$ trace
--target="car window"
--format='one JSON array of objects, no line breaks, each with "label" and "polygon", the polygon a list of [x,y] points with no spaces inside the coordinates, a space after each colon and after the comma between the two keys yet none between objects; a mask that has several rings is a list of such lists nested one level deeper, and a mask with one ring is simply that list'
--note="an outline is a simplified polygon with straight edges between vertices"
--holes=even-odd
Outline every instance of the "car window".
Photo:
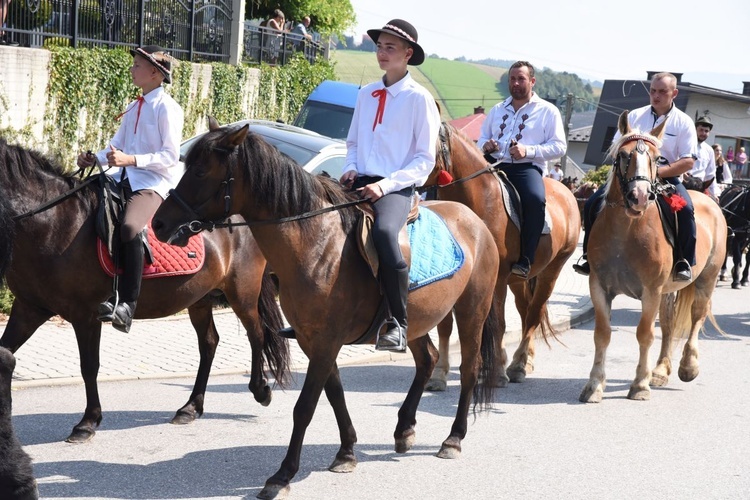
[{"label": "car window", "polygon": [[337,156],[328,158],[310,172],[316,175],[325,172],[331,177],[338,180],[342,175],[345,164],[346,156]]},{"label": "car window", "polygon": [[307,101],[294,123],[294,125],[305,129],[314,131],[322,135],[337,139],[346,139],[352,119],[353,109],[315,101]]}]

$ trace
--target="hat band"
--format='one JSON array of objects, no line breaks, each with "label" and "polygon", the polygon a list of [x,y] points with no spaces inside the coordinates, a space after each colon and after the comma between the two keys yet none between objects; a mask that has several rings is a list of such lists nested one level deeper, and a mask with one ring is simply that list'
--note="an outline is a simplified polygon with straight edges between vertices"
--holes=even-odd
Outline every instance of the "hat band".
[{"label": "hat band", "polygon": [[135,49],[138,54],[147,59],[158,68],[168,74],[172,72],[161,64],[153,55],[146,52],[140,47]]},{"label": "hat band", "polygon": [[415,39],[402,29],[396,26],[390,24],[386,24],[383,29],[388,29],[394,31],[398,33],[409,41],[413,43],[417,43]]}]

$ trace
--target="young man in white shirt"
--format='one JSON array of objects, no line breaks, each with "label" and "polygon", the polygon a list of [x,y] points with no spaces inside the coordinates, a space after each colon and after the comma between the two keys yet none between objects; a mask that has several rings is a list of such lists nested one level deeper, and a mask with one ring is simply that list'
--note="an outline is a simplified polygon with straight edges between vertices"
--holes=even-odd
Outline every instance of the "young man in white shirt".
[{"label": "young man in white shirt", "polygon": [[519,193],[523,216],[521,232],[521,258],[512,266],[512,273],[524,279],[528,278],[544,224],[546,200],[543,178],[547,161],[562,157],[566,152],[567,144],[560,112],[555,106],[539,97],[533,90],[536,81],[534,68],[528,61],[519,61],[510,66],[508,80],[511,97],[493,107],[483,122],[477,144],[489,160],[500,162],[500,168]]},{"label": "young man in white shirt", "polygon": [[549,173],[549,177],[553,179],[558,181],[562,181],[563,177],[563,173],[561,169],[561,164],[557,162],[554,166],[553,170]]},{"label": "young man in white shirt", "polygon": [[716,177],[716,171],[717,169],[714,150],[706,141],[712,129],[713,125],[709,117],[703,116],[697,119],[695,124],[698,146],[695,163],[688,174],[703,181],[714,178],[714,181],[708,186],[707,190],[717,203],[720,191]]},{"label": "young man in white shirt", "polygon": [[380,262],[380,277],[390,310],[386,333],[378,337],[376,349],[403,352],[406,348],[407,315],[406,310],[409,280],[408,267],[398,244],[398,234],[406,222],[415,188],[423,185],[434,167],[440,117],[434,98],[426,89],[413,80],[406,65],[416,66],[424,62],[424,52],[417,42],[417,30],[405,20],[393,19],[381,29],[368,30],[368,34],[377,46],[377,58],[380,68],[386,72],[383,78],[362,88],[359,92],[348,136],[346,166],[340,180],[343,185],[359,191],[362,197],[372,202],[375,214],[373,236]]}]

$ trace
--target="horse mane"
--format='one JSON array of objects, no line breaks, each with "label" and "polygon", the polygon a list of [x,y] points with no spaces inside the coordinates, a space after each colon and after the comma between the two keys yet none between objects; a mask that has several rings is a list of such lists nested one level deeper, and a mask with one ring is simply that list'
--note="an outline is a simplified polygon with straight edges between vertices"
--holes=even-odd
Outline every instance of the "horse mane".
[{"label": "horse mane", "polygon": [[4,276],[10,261],[15,233],[15,225],[11,213],[7,196],[0,196],[0,235],[3,235],[0,238],[0,281]]},{"label": "horse mane", "polygon": [[[457,129],[451,124],[447,122],[443,122],[442,124],[445,131],[445,139],[449,149],[452,150],[451,136],[456,136],[460,142],[465,143],[467,151],[473,154],[475,153],[478,159],[483,157],[481,150],[477,147],[475,142],[462,131]],[[438,139],[436,161],[436,168],[448,170],[447,166],[441,153],[441,148],[440,139]]]},{"label": "horse mane", "polygon": [[[333,205],[337,205],[358,199],[354,194],[344,191],[339,182],[325,175],[312,175],[299,166],[292,158],[280,152],[257,134],[249,131],[243,143],[237,149],[237,162],[240,168],[244,168],[245,175],[256,204],[266,206],[281,217],[288,217],[302,214],[321,208],[325,201]],[[211,149],[220,150],[218,143],[227,132],[227,128],[224,127],[206,134],[199,145],[191,148],[184,163],[188,166],[198,163],[203,152]],[[347,233],[352,230],[357,219],[357,211],[354,207],[337,210],[341,218],[343,230]],[[304,233],[309,226],[310,219],[302,219],[297,223]]]}]

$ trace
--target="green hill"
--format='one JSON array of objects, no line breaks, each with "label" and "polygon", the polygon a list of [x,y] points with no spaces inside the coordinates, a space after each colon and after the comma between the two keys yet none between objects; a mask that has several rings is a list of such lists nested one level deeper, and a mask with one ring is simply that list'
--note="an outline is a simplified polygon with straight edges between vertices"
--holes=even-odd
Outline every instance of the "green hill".
[{"label": "green hill", "polygon": [[[441,105],[443,119],[454,119],[472,114],[476,106],[484,106],[486,110],[504,98],[498,91],[496,85],[505,69],[470,63],[432,58],[428,58],[422,65],[410,68],[413,78],[428,89]],[[348,50],[336,50],[330,58],[335,64],[335,71],[339,80],[359,84],[366,84],[381,78],[383,73],[378,66],[374,53]]]}]

